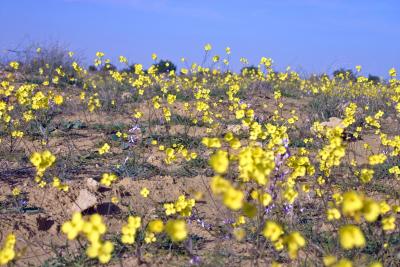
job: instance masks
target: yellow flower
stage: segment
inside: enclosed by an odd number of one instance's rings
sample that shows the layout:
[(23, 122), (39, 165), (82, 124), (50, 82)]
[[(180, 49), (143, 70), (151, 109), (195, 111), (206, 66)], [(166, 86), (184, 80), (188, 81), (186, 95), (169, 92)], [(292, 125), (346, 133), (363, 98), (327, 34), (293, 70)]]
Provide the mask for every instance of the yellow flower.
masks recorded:
[(128, 62), (127, 58), (123, 56), (119, 56), (119, 61), (122, 63), (128, 63)]
[(400, 205), (393, 205), (393, 211), (396, 213), (400, 213)]
[(242, 228), (235, 228), (233, 231), (233, 235), (237, 241), (241, 241), (245, 238), (246, 234), (246, 231)]
[(327, 217), (329, 221), (334, 220), (340, 219), (341, 215), (339, 210), (335, 208), (332, 208), (327, 210)]
[(388, 204), (384, 201), (383, 201), (379, 203), (380, 207), (380, 212), (381, 214), (385, 214), (391, 210), (391, 208), (389, 204)]
[(50, 151), (46, 150), (47, 151), (39, 152), (35, 152), (31, 155), (30, 160), (32, 164), (36, 167), (37, 175), (41, 177), (44, 173), (46, 169), (52, 165), (55, 161), (56, 159), (55, 157)]
[(392, 77), (395, 77), (397, 75), (396, 70), (395, 68), (391, 68), (389, 71), (389, 75)]
[(366, 241), (364, 236), (360, 228), (354, 225), (344, 225), (346, 226), (342, 226), (339, 230), (339, 238), (341, 246), (346, 250), (348, 250), (354, 248), (361, 248), (365, 246)]
[(173, 242), (177, 242), (182, 241), (185, 239), (186, 239), (188, 233), (187, 230), (185, 221), (181, 220), (169, 220), (166, 224), (165, 228), (165, 232), (166, 232)]
[(383, 154), (375, 154), (377, 155), (373, 155), (369, 156), (368, 161), (369, 159), (369, 164), (372, 165), (376, 165), (384, 163), (387, 158), (387, 156)]
[(13, 61), (9, 63), (9, 66), (16, 70), (18, 69), (20, 64), (18, 63), (20, 62)]
[(356, 212), (360, 211), (363, 207), (363, 202), (362, 197), (357, 194), (356, 192), (352, 191), (343, 194), (342, 211), (344, 215), (349, 216), (347, 215), (353, 216)]
[(374, 170), (370, 169), (362, 169), (361, 172), (360, 176), (360, 180), (364, 183), (366, 183), (370, 181), (371, 181), (371, 178), (372, 180), (374, 174)]
[(209, 148), (219, 148), (221, 147), (221, 143), (219, 139), (217, 138), (212, 138), (204, 137), (202, 140), (202, 144), (203, 144)]
[(386, 217), (382, 219), (382, 228), (384, 231), (388, 231), (393, 230), (396, 228), (395, 219), (395, 217), (393, 216), (388, 216), (390, 217)]
[(212, 60), (214, 61), (212, 62), (218, 62), (220, 58), (218, 55), (217, 56), (213, 56)]
[(57, 177), (53, 177), (53, 187), (57, 188), (60, 192), (61, 191), (67, 192), (69, 190), (69, 186), (66, 184), (62, 184), (59, 178)]
[(303, 236), (298, 232), (294, 232), (284, 238), (284, 243), (287, 245), (289, 253), (289, 257), (292, 259), (298, 258), (297, 257), (297, 253), (299, 249), (305, 246), (306, 242)]
[(14, 138), (22, 138), (24, 134), (22, 131), (12, 131), (11, 136)]
[(383, 266), (380, 262), (376, 261), (375, 261), (371, 263), (370, 264), (368, 267), (383, 267)]
[(231, 186), (230, 182), (227, 180), (218, 175), (217, 175), (212, 178), (210, 183), (211, 189), (214, 194), (221, 194), (226, 192)]
[(101, 184), (107, 186), (111, 186), (112, 183), (117, 180), (118, 177), (115, 174), (111, 173), (105, 173), (102, 175), (102, 179), (100, 181)]
[(235, 188), (231, 187), (224, 193), (223, 198), (223, 203), (229, 208), (233, 210), (238, 210), (243, 207), (244, 194), (242, 191), (234, 189)]
[(244, 224), (245, 224), (246, 220), (244, 216), (241, 215), (241, 217), (240, 215), (232, 225), (236, 227), (237, 226)]
[(104, 53), (102, 52), (96, 52), (96, 57), (100, 57), (98, 58), (104, 57)]
[(68, 239), (71, 240), (75, 239), (78, 235), (83, 229), (84, 223), (84, 219), (83, 221), (81, 213), (77, 212), (75, 212), (72, 217), (71, 221), (68, 221), (66, 222), (62, 225), (61, 230), (64, 234), (66, 234)]
[(308, 193), (310, 190), (310, 185), (306, 184), (303, 184), (301, 188), (302, 188), (303, 192)]
[(12, 194), (15, 196), (18, 196), (21, 192), (20, 188), (16, 187), (12, 190)]
[(176, 210), (173, 203), (165, 203), (163, 206), (165, 210), (166, 215), (168, 215), (175, 214), (176, 212)]
[(364, 208), (363, 206), (362, 212), (366, 220), (366, 221), (371, 222), (377, 221), (376, 220), (380, 214), (380, 208), (379, 204), (372, 200), (366, 200), (364, 203)]
[(114, 196), (111, 198), (111, 202), (114, 204), (120, 203), (119, 202), (119, 201), (118, 197)]
[(121, 230), (122, 235), (121, 240), (122, 243), (127, 244), (133, 244), (135, 240), (136, 234), (137, 229), (141, 226), (141, 219), (140, 217), (136, 217), (130, 216), (129, 215), (127, 224), (124, 225)]
[(158, 219), (150, 221), (147, 227), (147, 229), (149, 232), (156, 233), (161, 233), (163, 231), (164, 227), (164, 225), (162, 221)]
[(261, 202), (263, 206), (267, 206), (271, 203), (272, 199), (272, 196), (270, 194), (266, 193), (265, 193), (261, 195), (260, 198), (260, 202)]
[(150, 232), (145, 231), (147, 232), (145, 232), (145, 237), (144, 239), (146, 244), (152, 243), (156, 241), (156, 238), (154, 233)]
[(320, 175), (317, 179), (318, 184), (321, 185), (325, 184), (325, 179), (321, 176)]
[(277, 241), (283, 233), (283, 230), (281, 226), (275, 222), (273, 221), (267, 221), (262, 232), (264, 236), (268, 239), (273, 242)]
[(147, 198), (150, 192), (146, 187), (145, 187), (141, 189), (140, 194), (145, 198)]
[(62, 104), (64, 100), (62, 95), (56, 95), (54, 98), (54, 102), (56, 105), (60, 105)]
[(176, 161), (176, 157), (175, 150), (173, 148), (167, 148), (165, 151), (166, 157), (164, 161), (168, 164), (171, 164), (175, 159)]
[(289, 204), (292, 204), (294, 202), (298, 195), (298, 194), (299, 193), (292, 188), (291, 187), (287, 188), (284, 192), (284, 195), (283, 195), (286, 200), (287, 200)]
[(176, 95), (168, 94), (167, 96), (167, 100), (168, 104), (173, 104), (174, 103), (176, 99)]
[(16, 238), (14, 234), (8, 234), (5, 240), (3, 247), (0, 248), (0, 265), (5, 265), (9, 263), (9, 262), (13, 260), (16, 254), (14, 250), (14, 247), (16, 242)]
[(191, 215), (192, 209), (195, 205), (195, 199), (186, 199), (184, 195), (180, 195), (175, 203), (166, 203), (163, 205), (165, 210), (166, 215), (169, 215), (174, 214), (177, 212), (179, 212), (181, 216), (186, 217), (190, 216)]
[(328, 256), (324, 256), (323, 259), (324, 266), (328, 266), (326, 267), (332, 266), (335, 262), (336, 264), (337, 258), (333, 255), (326, 255)]
[(89, 245), (86, 251), (87, 256), (90, 258), (98, 258), (99, 262), (103, 264), (108, 263), (110, 260), (114, 249), (114, 245), (109, 241), (105, 241), (104, 243), (99, 241), (95, 242), (94, 242)]
[(110, 148), (110, 145), (106, 143), (102, 146), (102, 147), (98, 149), (99, 154), (102, 155), (108, 152)]
[(133, 116), (134, 116), (134, 118), (138, 119), (142, 117), (143, 115), (143, 113), (139, 111), (136, 111)]
[(219, 174), (224, 174), (227, 170), (229, 166), (228, 152), (222, 150), (218, 150), (217, 152), (210, 157), (209, 163), (215, 172)]
[(92, 216), (91, 214), (89, 221), (85, 221), (83, 225), (82, 231), (90, 242), (94, 242), (100, 239), (101, 235), (103, 235), (106, 231), (106, 226), (103, 222), (102, 217), (98, 214), (93, 214)]
[(400, 170), (399, 166), (395, 166), (391, 168), (390, 167), (389, 172), (391, 174), (400, 175)]
[(211, 50), (212, 48), (211, 44), (207, 43), (204, 47), (204, 49), (206, 52)]
[(335, 264), (330, 266), (335, 267), (353, 267), (353, 265), (351, 261), (347, 259), (343, 258), (345, 259), (341, 259)]

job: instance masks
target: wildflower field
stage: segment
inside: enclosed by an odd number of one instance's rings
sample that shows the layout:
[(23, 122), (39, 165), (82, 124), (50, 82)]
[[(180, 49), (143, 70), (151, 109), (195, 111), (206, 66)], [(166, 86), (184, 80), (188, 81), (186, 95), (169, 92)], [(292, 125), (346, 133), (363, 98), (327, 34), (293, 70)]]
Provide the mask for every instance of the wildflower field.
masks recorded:
[(20, 59), (7, 62), (0, 70), (0, 265), (15, 266), (268, 266), (400, 266), (400, 82), (395, 69), (390, 69), (384, 79), (371, 79), (359, 65), (352, 71), (303, 77), (288, 67), (284, 72), (276, 72), (272, 59), (263, 57), (254, 68), (243, 58), (241, 72), (229, 72), (230, 48), (224, 55), (216, 56), (208, 43), (204, 48), (204, 61), (198, 64), (183, 60), (177, 70), (172, 62), (157, 59), (157, 54), (150, 55), (155, 63), (146, 70), (141, 64), (133, 64), (121, 55), (117, 61), (126, 68), (117, 70), (104, 53), (98, 52), (91, 67), (86, 69), (71, 52), (66, 52), (61, 61), (50, 60), (45, 49), (35, 49), (26, 60)]

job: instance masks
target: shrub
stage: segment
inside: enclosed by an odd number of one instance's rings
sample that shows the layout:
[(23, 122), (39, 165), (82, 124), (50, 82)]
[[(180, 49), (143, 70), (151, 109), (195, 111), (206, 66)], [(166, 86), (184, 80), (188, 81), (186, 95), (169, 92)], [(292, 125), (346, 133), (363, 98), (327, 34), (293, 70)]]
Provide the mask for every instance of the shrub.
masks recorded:
[(161, 60), (156, 64), (154, 65), (159, 73), (168, 73), (172, 71), (176, 71), (177, 68), (176, 65), (169, 60)]
[(351, 69), (347, 69), (341, 68), (337, 70), (336, 69), (333, 73), (333, 75), (335, 78), (339, 78), (345, 80), (349, 80), (354, 81), (358, 78), (357, 77)]
[(256, 66), (252, 65), (253, 66), (249, 66), (243, 67), (240, 71), (240, 73), (243, 75), (249, 75), (254, 74), (258, 72), (258, 68)]
[(381, 82), (381, 80), (379, 76), (369, 74), (368, 76), (368, 80), (374, 82), (372, 83), (377, 84)]

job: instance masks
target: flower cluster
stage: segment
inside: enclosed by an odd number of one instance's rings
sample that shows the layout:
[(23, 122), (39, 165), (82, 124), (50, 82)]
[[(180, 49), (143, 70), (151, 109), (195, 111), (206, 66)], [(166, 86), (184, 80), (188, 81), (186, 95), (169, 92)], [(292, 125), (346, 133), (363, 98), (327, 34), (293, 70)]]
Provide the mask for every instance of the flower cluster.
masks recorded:
[(109, 262), (111, 258), (114, 247), (113, 243), (109, 241), (103, 241), (102, 237), (106, 232), (107, 229), (105, 224), (103, 223), (102, 218), (99, 214), (94, 214), (90, 216), (89, 220), (84, 220), (81, 214), (77, 212), (73, 214), (73, 215), (71, 220), (66, 222), (62, 225), (61, 230), (65, 235), (66, 233), (68, 239), (72, 240), (78, 237), (78, 235), (82, 233), (86, 237), (89, 242), (89, 244), (86, 250), (86, 253), (89, 258), (98, 258), (99, 262), (104, 264)]
[(124, 225), (121, 230), (122, 234), (121, 241), (125, 244), (133, 244), (135, 241), (136, 233), (139, 228), (140, 228), (141, 224), (141, 218), (139, 217), (129, 216), (128, 219), (127, 224)]
[(44, 174), (47, 169), (52, 166), (56, 159), (56, 158), (50, 151), (46, 150), (47, 151), (39, 152), (34, 152), (30, 157), (30, 162), (35, 166), (36, 170), (36, 174), (35, 181), (42, 187), (46, 185), (46, 183), (43, 179)]
[(306, 245), (306, 242), (303, 236), (298, 232), (293, 232), (289, 234), (285, 235), (282, 227), (277, 223), (273, 221), (267, 221), (262, 232), (263, 235), (269, 240), (274, 243), (275, 250), (282, 250), (286, 245), (288, 250), (290, 258), (296, 258), (298, 250)]
[(178, 213), (182, 216), (184, 217), (188, 217), (191, 215), (192, 209), (195, 205), (195, 199), (186, 199), (185, 195), (180, 195), (175, 203), (166, 203), (163, 205), (165, 210), (166, 215), (172, 215)]
[(12, 261), (15, 257), (16, 253), (15, 254), (14, 247), (16, 242), (16, 238), (14, 234), (8, 234), (6, 238), (3, 246), (0, 250), (0, 265), (5, 265)]

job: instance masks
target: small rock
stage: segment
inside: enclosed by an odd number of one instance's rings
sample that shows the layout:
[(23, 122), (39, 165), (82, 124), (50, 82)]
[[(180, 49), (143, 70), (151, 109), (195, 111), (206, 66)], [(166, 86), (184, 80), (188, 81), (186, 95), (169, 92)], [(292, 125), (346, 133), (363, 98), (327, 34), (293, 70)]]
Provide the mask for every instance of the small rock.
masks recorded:
[(89, 190), (93, 192), (97, 191), (99, 187), (99, 183), (95, 180), (92, 178), (87, 178), (86, 180), (86, 184)]
[(239, 134), (241, 129), (241, 125), (228, 125), (227, 130), (233, 133), (234, 134)]
[(70, 210), (72, 212), (80, 212), (87, 209), (87, 208), (95, 206), (97, 203), (97, 199), (95, 195), (91, 193), (86, 189), (83, 189), (79, 191), (79, 194), (76, 200), (73, 204)]
[(339, 127), (343, 129), (345, 128), (345, 124), (344, 126), (342, 119), (336, 117), (333, 117), (329, 118), (329, 121), (323, 122), (320, 124), (323, 126), (332, 128)]

